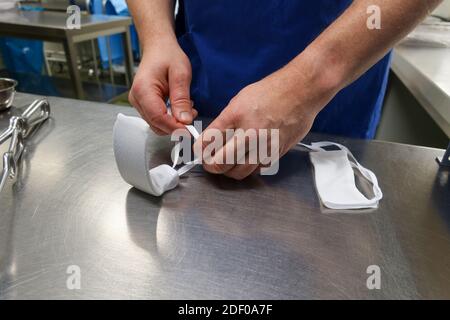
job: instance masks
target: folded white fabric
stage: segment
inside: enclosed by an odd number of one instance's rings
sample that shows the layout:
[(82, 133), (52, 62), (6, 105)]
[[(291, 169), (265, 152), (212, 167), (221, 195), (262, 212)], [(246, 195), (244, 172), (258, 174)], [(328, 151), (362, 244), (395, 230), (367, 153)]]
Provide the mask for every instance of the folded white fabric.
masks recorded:
[[(168, 140), (161, 142), (169, 143), (170, 138), (166, 137), (159, 137), (151, 131), (148, 125), (143, 119), (136, 117), (130, 117), (122, 114), (118, 114), (113, 131), (113, 145), (116, 162), (120, 173), (122, 177), (126, 182), (140, 190), (155, 196), (160, 196), (167, 191), (175, 188), (179, 183), (179, 177), (190, 170), (199, 162), (195, 160), (186, 164), (176, 171), (175, 167), (178, 163), (179, 154), (175, 154), (175, 159), (173, 167), (163, 164), (151, 169), (149, 168), (151, 161), (150, 157), (159, 151), (157, 150), (150, 150), (150, 147), (156, 145), (157, 140)], [(189, 131), (197, 138), (199, 134), (193, 126), (187, 126)]]
[[(362, 166), (345, 146), (331, 142), (318, 142), (311, 145), (299, 144), (311, 150), (310, 154), (310, 158), (314, 168), (314, 172), (316, 188), (321, 201), (325, 207), (332, 209), (354, 209), (377, 208), (379, 201), (383, 196), (376, 177), (374, 173)], [(355, 176), (353, 168), (359, 171), (364, 178), (372, 185), (374, 197), (369, 199), (360, 192), (356, 186)], [(334, 146), (340, 149), (328, 151), (322, 147)]]

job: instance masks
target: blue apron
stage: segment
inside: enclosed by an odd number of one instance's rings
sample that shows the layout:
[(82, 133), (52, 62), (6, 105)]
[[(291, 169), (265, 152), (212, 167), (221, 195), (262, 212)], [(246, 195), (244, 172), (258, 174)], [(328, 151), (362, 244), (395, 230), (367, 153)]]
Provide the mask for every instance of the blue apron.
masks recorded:
[[(216, 117), (234, 96), (245, 86), (259, 80), (282, 67), (301, 52), (351, 4), (352, 0), (244, 0), (181, 0), (176, 26), (180, 45), (189, 57), (192, 65), (193, 75), (191, 87), (191, 96), (200, 115), (212, 117)], [(387, 83), (391, 55), (387, 55), (355, 82), (343, 90), (320, 112), (313, 126), (313, 131), (359, 138), (373, 138), (378, 124)]]

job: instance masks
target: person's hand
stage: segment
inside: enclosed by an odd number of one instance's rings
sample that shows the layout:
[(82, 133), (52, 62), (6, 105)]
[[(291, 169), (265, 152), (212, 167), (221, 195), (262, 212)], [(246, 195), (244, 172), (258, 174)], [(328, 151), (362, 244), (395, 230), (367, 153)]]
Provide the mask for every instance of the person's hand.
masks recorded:
[[(140, 113), (143, 119), (147, 121), (154, 132), (160, 135), (167, 135), (179, 128), (183, 128), (184, 124), (190, 124), (197, 115), (197, 111), (193, 108), (193, 104), (190, 98), (191, 66), (189, 60), (176, 41), (166, 40), (161, 40), (156, 44), (144, 49), (144, 54), (131, 88), (129, 95), (129, 101)], [(168, 114), (165, 101), (170, 97), (172, 115)]]
[[(208, 127), (194, 145), (194, 151), (198, 156), (201, 148), (204, 169), (210, 173), (221, 174), (239, 180), (243, 179), (258, 169), (268, 164), (261, 165), (261, 158), (251, 164), (246, 157), (245, 164), (226, 163), (226, 153), (233, 152), (233, 157), (236, 161), (238, 156), (237, 148), (250, 145), (248, 141), (241, 143), (236, 141), (237, 135), (233, 136), (235, 142), (231, 143), (232, 139), (222, 139), (225, 143), (220, 149), (215, 147), (215, 153), (211, 156), (207, 154), (212, 148), (205, 152), (205, 148), (214, 141), (205, 136), (209, 129), (217, 129), (223, 132), (227, 129), (235, 129), (240, 128), (244, 130), (253, 129), (269, 129), (279, 129), (279, 141), (277, 145), (280, 157), (299, 142), (309, 131), (317, 114), (332, 98), (333, 92), (302, 73), (285, 67), (281, 70), (260, 81), (246, 87), (239, 92), (222, 112)], [(273, 148), (274, 142), (268, 141), (268, 149)]]

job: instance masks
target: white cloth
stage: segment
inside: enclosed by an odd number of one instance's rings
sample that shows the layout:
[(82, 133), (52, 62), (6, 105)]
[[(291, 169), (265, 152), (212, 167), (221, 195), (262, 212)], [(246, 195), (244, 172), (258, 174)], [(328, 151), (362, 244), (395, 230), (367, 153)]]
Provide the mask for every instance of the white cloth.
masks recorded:
[[(186, 164), (176, 171), (175, 167), (178, 162), (178, 155), (177, 153), (173, 168), (166, 163), (151, 169), (149, 167), (151, 162), (150, 156), (155, 153), (150, 150), (152, 145), (150, 142), (156, 139), (167, 139), (167, 137), (159, 137), (151, 131), (148, 125), (143, 119), (136, 117), (130, 117), (122, 114), (118, 114), (113, 131), (113, 147), (117, 166), (122, 177), (126, 182), (140, 190), (155, 196), (160, 196), (167, 191), (175, 188), (179, 183), (179, 177), (194, 167), (199, 162), (195, 160)], [(193, 126), (187, 126), (189, 131), (197, 138), (199, 134)]]
[[(311, 150), (310, 154), (310, 158), (314, 168), (314, 175), (316, 187), (320, 199), (324, 206), (331, 209), (353, 209), (376, 208), (383, 195), (379, 187), (377, 178), (373, 172), (363, 167), (345, 146), (331, 142), (318, 142), (311, 145), (299, 144)], [(369, 199), (362, 194), (357, 188), (353, 168), (359, 171), (363, 177), (369, 181), (373, 189), (373, 198)], [(340, 149), (328, 151), (322, 148), (326, 146), (334, 146)]]

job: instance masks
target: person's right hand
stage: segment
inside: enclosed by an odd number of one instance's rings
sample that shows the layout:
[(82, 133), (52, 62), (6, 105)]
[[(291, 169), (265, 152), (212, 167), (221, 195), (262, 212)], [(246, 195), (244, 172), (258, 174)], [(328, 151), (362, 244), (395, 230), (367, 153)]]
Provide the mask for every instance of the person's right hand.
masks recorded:
[[(190, 98), (190, 85), (192, 74), (190, 62), (188, 58), (176, 41), (168, 41), (162, 40), (157, 43), (145, 49), (142, 60), (140, 64), (131, 89), (129, 95), (129, 101), (140, 113), (143, 119), (147, 121), (154, 132), (160, 135), (167, 135), (179, 128), (184, 128), (184, 124), (190, 124), (197, 115), (197, 111), (193, 108), (193, 104)], [(170, 98), (172, 112), (173, 116), (168, 113), (165, 102), (167, 98)]]

